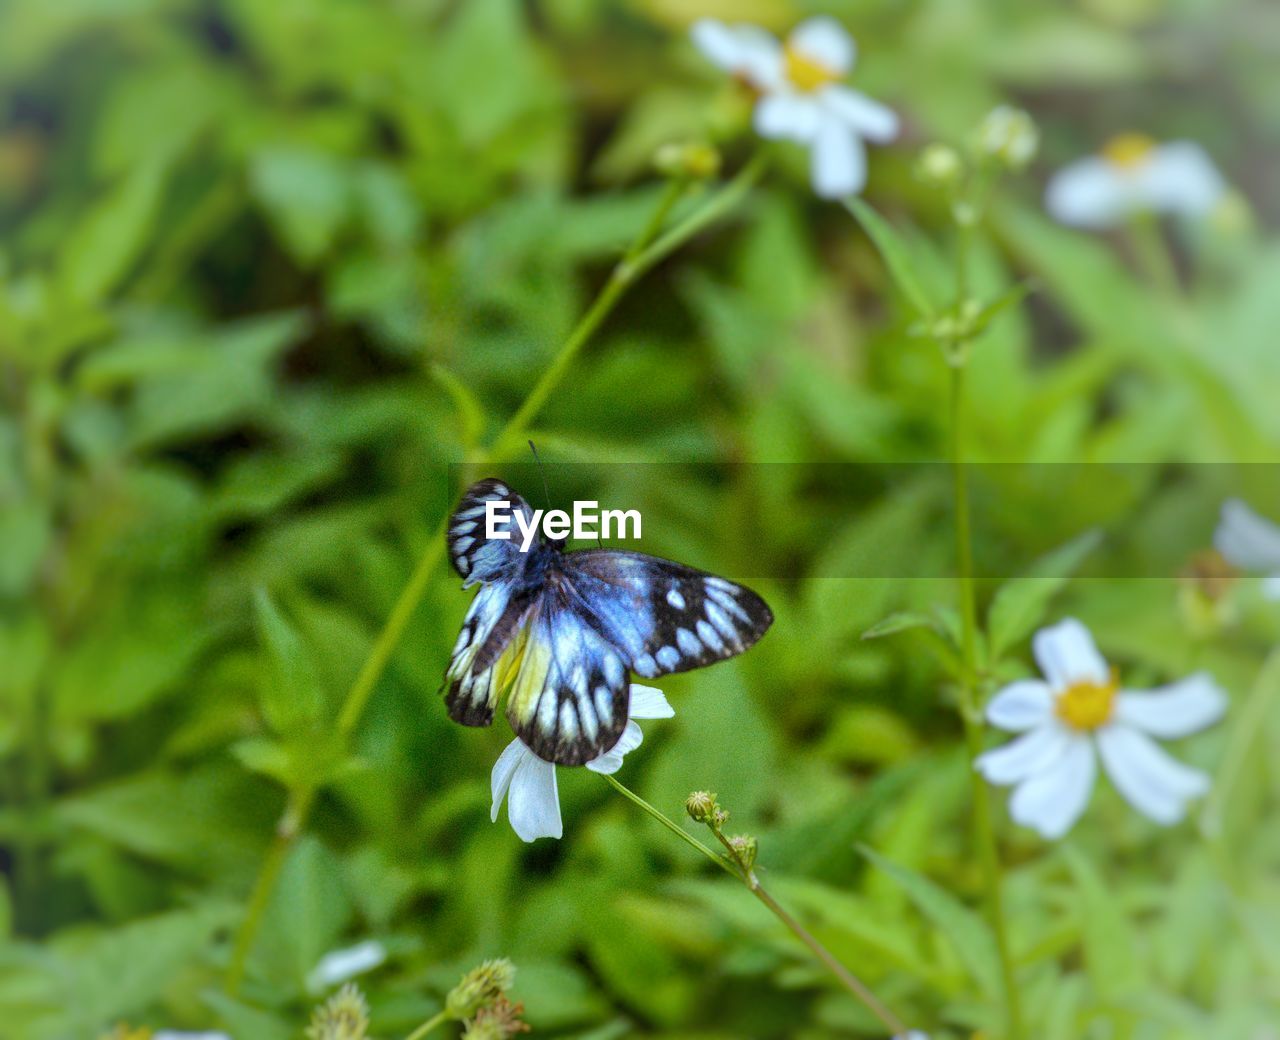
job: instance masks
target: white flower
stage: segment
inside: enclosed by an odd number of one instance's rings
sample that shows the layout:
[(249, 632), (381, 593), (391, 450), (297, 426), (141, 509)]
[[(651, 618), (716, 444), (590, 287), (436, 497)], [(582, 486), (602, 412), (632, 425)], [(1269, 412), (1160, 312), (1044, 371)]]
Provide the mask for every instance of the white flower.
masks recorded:
[(324, 955), (307, 977), (307, 989), (313, 993), (319, 993), (329, 988), (380, 966), (387, 959), (387, 951), (383, 944), (375, 940), (367, 940), (349, 947), (332, 951)]
[(1221, 510), (1221, 518), (1214, 535), (1214, 546), (1229, 563), (1244, 570), (1268, 574), (1263, 584), (1263, 594), (1270, 599), (1280, 599), (1280, 527), (1251, 510), (1244, 502), (1232, 499), (1224, 503)]
[(1225, 183), (1204, 149), (1192, 142), (1180, 141), (1160, 144), (1141, 134), (1123, 134), (1112, 139), (1099, 154), (1071, 163), (1053, 176), (1047, 186), (1045, 204), (1052, 217), (1065, 224), (1094, 229), (1113, 227), (1139, 213), (1166, 213), (1193, 217), (1206, 215), (1225, 196)]
[[(503, 799), (508, 798), (508, 817), (512, 827), (523, 841), (530, 842), (540, 837), (560, 838), (563, 832), (555, 765), (536, 756), (518, 737), (510, 743), (496, 762), (491, 775), (492, 804), (491, 819), (496, 822)], [(628, 721), (620, 738), (612, 748), (586, 764), (586, 768), (599, 773), (612, 774), (621, 767), (624, 755), (638, 747), (643, 739), (641, 729), (634, 719), (671, 718), (675, 712), (660, 690), (632, 683), (629, 695)]]
[(161, 1030), (152, 1034), (152, 1040), (232, 1040), (226, 1033), (208, 1031), (204, 1032), (193, 1032), (166, 1030)]
[(754, 113), (755, 128), (763, 137), (795, 141), (811, 149), (811, 174), (814, 190), (823, 198), (838, 198), (859, 192), (866, 182), (866, 160), (863, 139), (883, 144), (895, 138), (899, 119), (892, 110), (840, 82), (854, 67), (855, 43), (841, 25), (830, 17), (814, 17), (798, 25), (783, 44), (761, 28), (744, 24), (730, 25), (706, 18), (695, 23), (691, 32), (694, 43), (714, 63), (742, 79), (760, 94)]
[(992, 784), (1016, 785), (1010, 803), (1011, 818), (1052, 840), (1066, 834), (1083, 812), (1094, 786), (1097, 758), (1123, 797), (1136, 809), (1159, 824), (1171, 825), (1183, 818), (1186, 802), (1208, 792), (1208, 776), (1169, 757), (1151, 738), (1173, 739), (1190, 735), (1216, 722), (1226, 709), (1226, 696), (1208, 675), (1201, 673), (1149, 692), (1122, 690), (1083, 624), (1071, 618), (1036, 633), (1032, 649), (1045, 679), (1016, 681), (1000, 690), (987, 706), (987, 719), (1000, 729), (1023, 734), (1018, 739), (980, 756), (975, 765)]

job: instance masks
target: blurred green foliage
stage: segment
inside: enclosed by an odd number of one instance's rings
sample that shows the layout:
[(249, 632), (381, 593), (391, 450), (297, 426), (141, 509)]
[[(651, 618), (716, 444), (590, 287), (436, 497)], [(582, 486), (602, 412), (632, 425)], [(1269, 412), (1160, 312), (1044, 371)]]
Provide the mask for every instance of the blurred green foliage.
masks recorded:
[[(474, 0), (10, 0), (0, 8), (0, 1029), (5, 1040), (91, 1038), (120, 1020), (269, 1039), (299, 1036), (313, 1002), (306, 979), (326, 951), (375, 937), (390, 955), (364, 982), (376, 1036), (400, 1036), (434, 1012), (461, 971), (485, 956), (511, 956), (529, 1022), (544, 1036), (874, 1037), (876, 1024), (744, 893), (582, 771), (561, 771), (566, 839), (526, 846), (489, 818), (488, 770), (509, 734), (454, 727), (435, 693), (469, 597), (439, 568), (358, 725), (353, 751), (334, 738), (338, 706), (459, 487), (450, 477), (512, 414), (662, 192), (649, 160), (664, 142), (718, 139), (735, 169), (756, 145), (736, 133), (743, 102), (693, 53), (683, 30), (700, 12), (789, 26), (810, 4)], [(620, 776), (671, 814), (693, 788), (712, 788), (761, 843), (760, 865), (775, 892), (910, 1022), (950, 1038), (999, 1024), (952, 697), (914, 615), (950, 625), (948, 501), (936, 481), (812, 489), (821, 467), (945, 458), (946, 366), (913, 324), (873, 246), (845, 210), (810, 199), (801, 157), (779, 148), (765, 185), (631, 292), (529, 430), (549, 462), (755, 461), (729, 481), (616, 466), (610, 493), (644, 509), (646, 549), (726, 574), (795, 573), (760, 585), (779, 618), (769, 638), (741, 660), (663, 682), (678, 718), (653, 725)], [(1103, 501), (1067, 495), (1044, 473), (1006, 481), (986, 549), (1056, 544), (1133, 520), (1209, 538), (1217, 506), (1177, 479), (1180, 463), (1271, 463), (1280, 453), (1280, 240), (1273, 233), (1280, 105), (1276, 10), (1264, 3), (1201, 0), (1058, 3), (854, 0), (826, 4), (859, 38), (858, 85), (904, 114), (904, 141), (873, 154), (869, 198), (897, 230), (927, 292), (946, 292), (950, 232), (945, 202), (910, 175), (915, 153), (933, 139), (962, 144), (987, 108), (1013, 98), (1041, 123), (1042, 159), (998, 198), (974, 242), (972, 287), (984, 300), (1031, 276), (1032, 299), (998, 316), (974, 347), (972, 451), (980, 461), (1146, 463), (1142, 476)], [(1027, 635), (1052, 612), (1083, 616), (1135, 683), (1208, 666), (1259, 724), (1245, 736), (1229, 722), (1179, 753), (1236, 775), (1211, 841), (1193, 823), (1167, 833), (1142, 822), (1108, 790), (1061, 847), (1004, 826), (1014, 947), (1039, 1040), (1261, 1040), (1280, 1018), (1280, 830), (1280, 713), (1269, 709), (1276, 668), (1258, 671), (1280, 620), (1244, 588), (1238, 625), (1209, 637), (1192, 630), (1170, 579), (990, 586), (990, 676), (1023, 674)], [(1128, 243), (1053, 227), (1037, 203), (1045, 172), (1124, 128), (1201, 140), (1253, 205), (1171, 237), (1185, 292), (1171, 300), (1146, 278)], [(287, 801), (300, 788), (319, 792), (306, 832), (288, 843), (241, 991), (222, 991), (233, 937)], [(865, 560), (909, 562), (937, 579), (842, 579)], [(1272, 480), (1242, 476), (1261, 504), (1279, 504)], [(895, 611), (894, 638), (859, 639)]]

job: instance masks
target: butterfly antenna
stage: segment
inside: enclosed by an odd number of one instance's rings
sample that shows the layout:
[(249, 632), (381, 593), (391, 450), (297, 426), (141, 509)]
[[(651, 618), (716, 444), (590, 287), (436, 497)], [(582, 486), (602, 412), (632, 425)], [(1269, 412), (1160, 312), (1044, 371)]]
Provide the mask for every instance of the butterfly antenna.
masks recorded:
[(533, 441), (530, 438), (527, 443), (539, 468), (539, 472), (544, 486), (544, 496), (546, 501), (547, 509), (551, 508), (549, 489), (544, 468)]

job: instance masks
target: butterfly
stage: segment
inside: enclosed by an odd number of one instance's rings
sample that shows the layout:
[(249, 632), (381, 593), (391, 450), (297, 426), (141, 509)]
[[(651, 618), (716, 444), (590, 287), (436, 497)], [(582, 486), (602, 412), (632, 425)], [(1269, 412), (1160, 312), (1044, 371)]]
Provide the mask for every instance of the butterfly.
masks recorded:
[[(582, 765), (614, 747), (628, 720), (629, 672), (647, 679), (704, 666), (741, 653), (760, 640), (774, 617), (765, 602), (750, 589), (691, 567), (636, 552), (601, 548), (565, 552), (565, 541), (551, 541), (541, 535), (522, 553), (516, 513), (523, 514), (526, 529), (534, 520), (528, 502), (497, 479), (489, 478), (471, 485), (450, 518), (446, 538), (451, 563), (467, 587), (479, 583), (447, 667), (443, 689), (449, 716), (465, 726), (489, 726), (499, 699), (507, 697), (506, 714), (515, 733), (539, 758), (561, 765)], [(510, 539), (487, 538), (488, 503), (507, 502), (510, 512), (495, 510), (494, 532), (509, 531)]]

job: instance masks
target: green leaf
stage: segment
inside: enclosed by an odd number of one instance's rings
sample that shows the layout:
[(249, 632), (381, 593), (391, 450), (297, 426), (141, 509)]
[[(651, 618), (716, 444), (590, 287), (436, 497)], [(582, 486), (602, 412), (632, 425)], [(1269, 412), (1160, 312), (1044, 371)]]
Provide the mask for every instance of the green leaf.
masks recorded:
[(989, 609), (987, 623), (992, 660), (997, 660), (1012, 645), (1028, 634), (1043, 620), (1051, 599), (1101, 541), (1102, 531), (1091, 529), (1042, 557), (1033, 564), (1025, 575), (1006, 582), (997, 592)]
[(1141, 986), (1143, 980), (1133, 927), (1120, 900), (1120, 894), (1116, 887), (1104, 880), (1090, 859), (1072, 844), (1064, 844), (1061, 851), (1076, 882), (1083, 933), (1083, 948), (1085, 965), (1090, 982), (1096, 993), (1103, 1001), (1114, 1002)]
[(930, 316), (934, 309), (912, 264), (906, 246), (896, 231), (880, 214), (861, 198), (855, 196), (845, 200), (845, 206), (872, 239), (884, 260), (895, 283), (920, 315)]
[(255, 595), (255, 619), (260, 643), (266, 651), (271, 667), (265, 671), (260, 689), (260, 703), (265, 718), (275, 731), (288, 734), (303, 728), (313, 728), (320, 720), (324, 707), (324, 696), (310, 651), (290, 621), (279, 610), (265, 589), (259, 589)]
[(60, 287), (69, 299), (77, 303), (95, 303), (106, 297), (126, 274), (145, 246), (158, 208), (164, 183), (164, 172), (161, 166), (153, 163), (140, 166), (118, 184), (93, 208), (60, 246), (62, 264), (59, 273)]
[(351, 207), (351, 193), (348, 172), (337, 158), (327, 153), (296, 148), (269, 148), (254, 156), (250, 171), (250, 185), (255, 197), (265, 210), (283, 244), (301, 265), (311, 267), (328, 252), (349, 215)]
[(945, 634), (939, 626), (936, 618), (930, 614), (922, 611), (904, 611), (891, 614), (863, 632), (861, 636), (863, 640), (878, 639), (916, 628), (928, 628), (941, 634)]
[(431, 364), (430, 369), (431, 375), (450, 397), (458, 413), (461, 425), (461, 439), (465, 448), (477, 445), (485, 424), (483, 409), (475, 395), (467, 385), (453, 373), (440, 364)]
[(997, 999), (1001, 991), (1001, 972), (997, 946), (991, 930), (978, 914), (966, 907), (948, 892), (920, 874), (884, 857), (867, 847), (860, 845), (860, 850), (867, 859), (901, 885), (921, 913), (930, 920), (953, 947), (973, 979), (989, 999)]

